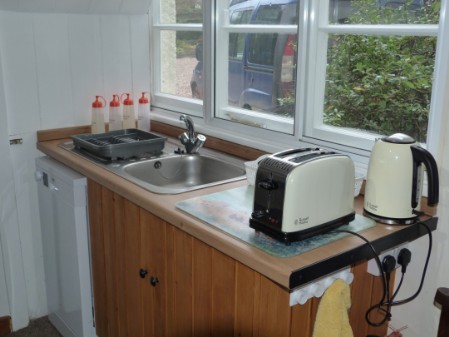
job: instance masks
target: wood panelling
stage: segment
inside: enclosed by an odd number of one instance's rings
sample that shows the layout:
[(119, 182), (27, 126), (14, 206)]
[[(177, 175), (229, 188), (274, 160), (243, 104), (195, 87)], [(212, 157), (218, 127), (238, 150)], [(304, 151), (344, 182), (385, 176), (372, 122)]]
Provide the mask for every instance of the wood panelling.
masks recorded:
[(213, 277), (212, 264), (212, 248), (198, 240), (194, 240), (193, 251), (193, 305), (194, 335), (199, 337), (206, 336), (210, 336), (212, 331), (212, 303), (208, 294), (212, 293), (212, 281)]
[(235, 291), (237, 301), (235, 311), (234, 335), (245, 337), (253, 336), (253, 332), (255, 333), (257, 327), (255, 323), (255, 320), (258, 315), (258, 303), (256, 302), (259, 298), (258, 296), (260, 289), (260, 275), (259, 275), (249, 268), (240, 263), (236, 263), (235, 270), (235, 275), (238, 280), (241, 280), (237, 284)]
[(141, 299), (142, 301), (142, 288), (144, 281), (139, 275), (139, 270), (143, 267), (140, 256), (141, 250), (141, 237), (139, 212), (139, 208), (134, 204), (128, 201), (124, 201), (124, 222), (119, 226), (125, 226), (124, 232), (125, 242), (125, 249), (121, 252), (117, 252), (124, 261), (124, 285), (118, 285), (121, 290), (125, 292), (126, 296), (125, 309), (126, 307), (126, 330), (128, 336), (143, 337), (143, 313)]
[[(167, 294), (169, 286), (168, 276), (169, 272), (166, 251), (167, 241), (167, 237), (174, 235), (169, 229), (166, 223), (157, 218), (152, 214), (141, 209), (140, 213), (141, 237), (141, 266), (147, 270), (148, 274), (143, 284), (142, 302), (144, 327), (144, 336), (163, 336), (168, 335), (167, 330), (168, 324), (172, 324), (167, 315)], [(150, 282), (152, 277), (157, 278), (158, 282), (154, 287)]]
[[(316, 297), (303, 305), (289, 306), (289, 292), (285, 289), (259, 273), (184, 232), (89, 179), (88, 183), (94, 296), (97, 336), (102, 337), (139, 337), (164, 336), (195, 337), (199, 336), (286, 337), (311, 337), (319, 301)], [(370, 333), (385, 335), (386, 327), (374, 328), (368, 327), (364, 317), (367, 309), (374, 303), (378, 302), (382, 293), (381, 282), (367, 273), (366, 262), (353, 267), (355, 278), (351, 287), (352, 305), (349, 314), (354, 336), (365, 336)], [(143, 279), (138, 273), (141, 269), (148, 271)]]
[[(249, 160), (253, 160), (266, 153), (260, 150), (252, 148), (231, 142), (204, 134), (208, 137), (204, 146), (221, 152), (227, 153), (234, 156)], [(184, 129), (156, 121), (152, 121), (151, 124), (152, 131), (160, 133), (177, 139), (179, 135), (185, 131)]]
[(4, 337), (8, 335), (12, 332), (11, 329), (11, 317), (9, 316), (3, 316), (1, 317), (0, 318), (0, 337)]
[(212, 303), (212, 334), (219, 337), (232, 336), (234, 333), (234, 323), (236, 300), (235, 295), (235, 287), (239, 280), (236, 279), (235, 272), (235, 260), (227, 256), (216, 250), (212, 250), (212, 293), (210, 299)]
[(192, 254), (193, 237), (179, 230), (175, 229), (174, 244), (174, 260), (172, 264), (174, 277), (174, 284), (170, 285), (175, 290), (174, 299), (174, 318), (176, 322), (175, 327), (175, 336), (184, 337), (192, 336), (193, 330), (193, 308), (192, 304), (193, 296), (192, 292), (193, 284), (192, 269), (193, 265)]
[(61, 128), (60, 128), (37, 131), (37, 141), (40, 142), (67, 138), (73, 135), (81, 134), (86, 133), (90, 133), (91, 129), (90, 125), (84, 125), (84, 126)]

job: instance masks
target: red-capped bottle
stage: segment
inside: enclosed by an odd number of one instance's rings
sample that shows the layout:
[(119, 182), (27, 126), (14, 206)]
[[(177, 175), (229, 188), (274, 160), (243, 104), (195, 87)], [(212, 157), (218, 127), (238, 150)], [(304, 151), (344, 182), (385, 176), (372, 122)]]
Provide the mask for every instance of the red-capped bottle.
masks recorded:
[(136, 121), (134, 109), (134, 103), (132, 98), (130, 98), (130, 94), (126, 92), (126, 94), (122, 94), (122, 98), (124, 95), (128, 96), (123, 100), (123, 128), (125, 129), (136, 128)]
[(122, 129), (123, 127), (123, 118), (121, 109), (120, 104), (120, 100), (118, 95), (114, 94), (109, 106), (109, 131), (113, 131)]
[(91, 133), (95, 134), (98, 133), (104, 133), (105, 131), (105, 122), (104, 111), (106, 103), (106, 100), (101, 96), (96, 96), (95, 100), (92, 104), (92, 116), (91, 129)]
[(139, 99), (138, 109), (137, 128), (144, 131), (150, 131), (150, 98), (144, 95), (149, 93), (145, 92), (142, 92), (142, 96)]

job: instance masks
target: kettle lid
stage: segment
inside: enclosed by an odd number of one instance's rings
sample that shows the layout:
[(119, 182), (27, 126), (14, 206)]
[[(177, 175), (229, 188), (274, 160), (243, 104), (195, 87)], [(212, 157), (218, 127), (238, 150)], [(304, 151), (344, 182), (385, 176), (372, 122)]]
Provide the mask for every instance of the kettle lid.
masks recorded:
[(399, 133), (398, 133), (385, 137), (383, 137), (382, 140), (383, 141), (390, 143), (401, 144), (412, 144), (416, 142), (413, 138), (405, 134)]

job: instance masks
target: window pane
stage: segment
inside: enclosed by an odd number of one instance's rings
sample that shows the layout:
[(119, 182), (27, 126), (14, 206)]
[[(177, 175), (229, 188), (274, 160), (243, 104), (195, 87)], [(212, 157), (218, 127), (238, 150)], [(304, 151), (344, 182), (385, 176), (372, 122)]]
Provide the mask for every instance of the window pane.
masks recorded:
[(161, 23), (170, 24), (179, 23), (177, 24), (194, 23), (202, 23), (202, 0), (164, 0), (160, 2), (161, 13), (160, 18)]
[(230, 23), (233, 24), (249, 24), (253, 9), (251, 8), (249, 9), (247, 9), (237, 10), (233, 12), (230, 18)]
[(428, 114), (429, 113), (436, 44), (436, 37), (385, 36), (343, 35), (331, 35), (329, 39), (328, 60), (325, 96), (324, 117), (324, 123), (328, 125), (359, 129), (386, 135), (398, 132), (403, 132), (422, 142), (426, 141)]
[(352, 24), (438, 24), (439, 20), (440, 0), (348, 0), (330, 0), (329, 23)]
[[(297, 51), (298, 47), (297, 30), (298, 23), (297, 0), (256, 1), (252, 0), (231, 0), (229, 4), (229, 24), (234, 25), (261, 25), (253, 30), (242, 27), (237, 30), (234, 26), (228, 34), (228, 51), (224, 50), (224, 54), (229, 56), (221, 58), (222, 52), (218, 49), (220, 64), (217, 62), (217, 92), (219, 105), (214, 116), (245, 124), (288, 133), (293, 133), (293, 121), (296, 102), (296, 93)], [(220, 81), (220, 76), (227, 79), (227, 83)]]
[(230, 45), (228, 84), (228, 101), (230, 106), (265, 112), (285, 116), (293, 117), (295, 102), (296, 62), (297, 38), (296, 34), (280, 34), (262, 33), (244, 34), (230, 33), (229, 37)]
[(281, 4), (274, 4), (270, 3), (264, 4), (264, 2), (252, 1), (231, 1), (229, 6), (230, 18), (230, 24), (252, 24), (275, 25), (284, 24), (282, 25), (297, 24), (297, 19), (296, 0), (286, 0)]
[(194, 95), (200, 90), (202, 91), (202, 84), (200, 89), (195, 81), (196, 73), (202, 74), (202, 33), (189, 31), (170, 31), (166, 30), (161, 32), (161, 89), (162, 93), (170, 94), (185, 97), (198, 97)]

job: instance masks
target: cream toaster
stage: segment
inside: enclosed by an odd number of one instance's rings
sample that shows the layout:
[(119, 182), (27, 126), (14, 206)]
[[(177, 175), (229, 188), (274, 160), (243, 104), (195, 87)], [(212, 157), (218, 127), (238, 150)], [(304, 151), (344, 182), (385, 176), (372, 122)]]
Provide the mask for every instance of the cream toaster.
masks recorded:
[(287, 243), (304, 239), (324, 232), (348, 223), (355, 218), (354, 203), (354, 164), (348, 156), (318, 148), (302, 148), (284, 151), (269, 156), (260, 161), (256, 175), (253, 208), (250, 220), (250, 227), (262, 232), (280, 241)]

